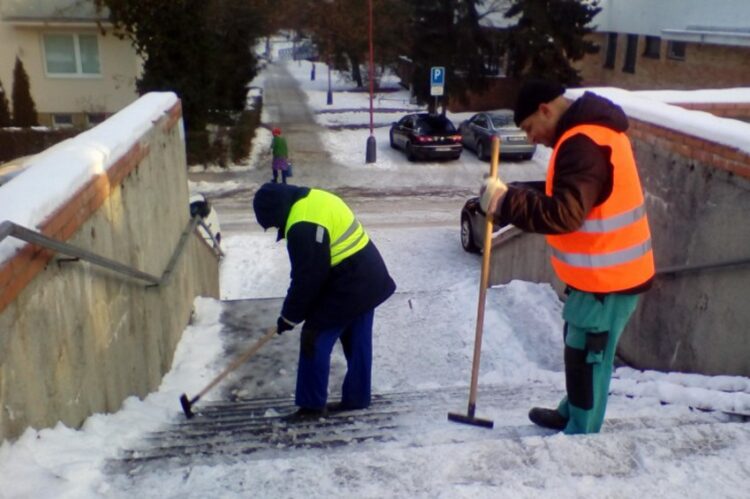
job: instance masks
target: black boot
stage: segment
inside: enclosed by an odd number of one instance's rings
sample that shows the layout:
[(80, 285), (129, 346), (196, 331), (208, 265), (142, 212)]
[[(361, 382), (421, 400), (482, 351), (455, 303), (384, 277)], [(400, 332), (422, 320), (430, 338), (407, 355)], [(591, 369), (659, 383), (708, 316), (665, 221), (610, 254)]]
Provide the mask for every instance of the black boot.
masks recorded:
[(346, 405), (341, 402), (334, 402), (327, 404), (327, 411), (330, 413), (335, 413), (352, 411), (364, 409), (367, 407), (355, 407), (348, 405)]
[(296, 412), (282, 417), (281, 419), (288, 422), (293, 422), (314, 421), (328, 416), (328, 412), (326, 408), (299, 408)]
[(547, 428), (560, 431), (566, 427), (568, 420), (561, 415), (556, 409), (550, 409), (534, 407), (529, 412), (529, 419), (536, 425)]

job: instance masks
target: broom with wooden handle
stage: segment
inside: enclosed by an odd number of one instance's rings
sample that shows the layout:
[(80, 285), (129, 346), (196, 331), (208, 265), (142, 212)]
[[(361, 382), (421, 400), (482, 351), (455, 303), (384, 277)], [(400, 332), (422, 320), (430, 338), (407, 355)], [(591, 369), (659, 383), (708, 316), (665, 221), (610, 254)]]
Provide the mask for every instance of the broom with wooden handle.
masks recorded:
[(230, 373), (236, 369), (250, 358), (264, 345), (277, 334), (277, 329), (275, 326), (268, 329), (266, 333), (249, 349), (235, 360), (217, 376), (202, 390), (192, 399), (188, 399), (187, 394), (181, 394), (180, 401), (185, 416), (189, 419), (195, 416), (191, 408), (196, 402)]
[[(449, 413), (447, 418), (451, 421), (491, 428), (495, 425), (493, 421), (475, 417), (478, 379), (485, 308), (486, 294), (489, 282), (489, 273), (493, 224), (491, 215), (487, 213), (486, 217), (483, 246), (483, 252), (477, 313), (474, 350), (473, 357), (471, 380), (467, 414)], [(499, 159), (500, 146), (498, 137), (493, 137), (491, 145), (491, 154), (490, 177), (497, 178)]]

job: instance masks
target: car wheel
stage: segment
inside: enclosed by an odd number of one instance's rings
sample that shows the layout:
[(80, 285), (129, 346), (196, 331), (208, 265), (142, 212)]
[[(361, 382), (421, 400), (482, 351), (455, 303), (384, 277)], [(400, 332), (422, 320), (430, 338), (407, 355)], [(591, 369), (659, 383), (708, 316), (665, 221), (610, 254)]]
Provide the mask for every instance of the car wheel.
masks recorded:
[(406, 155), (408, 160), (412, 162), (416, 160), (416, 157), (410, 142), (407, 142), (405, 148)]
[(483, 146), (482, 142), (477, 142), (476, 149), (476, 154), (478, 159), (483, 160), (485, 159), (484, 144)]
[(473, 239), (472, 226), (471, 221), (468, 215), (462, 213), (461, 220), (461, 230), (460, 235), (461, 239), (461, 243), (464, 250), (471, 253), (479, 253), (479, 247), (475, 243)]
[(390, 143), (390, 147), (394, 149), (397, 149), (394, 139), (392, 130), (389, 135)]

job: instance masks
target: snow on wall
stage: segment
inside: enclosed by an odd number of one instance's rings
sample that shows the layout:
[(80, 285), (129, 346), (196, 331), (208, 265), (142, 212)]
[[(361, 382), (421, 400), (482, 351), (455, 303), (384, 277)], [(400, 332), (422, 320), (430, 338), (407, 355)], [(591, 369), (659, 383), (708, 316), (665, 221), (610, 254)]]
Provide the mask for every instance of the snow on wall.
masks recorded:
[[(718, 117), (704, 111), (690, 110), (667, 103), (670, 102), (686, 102), (688, 92), (634, 92), (612, 87), (568, 89), (565, 96), (571, 99), (576, 99), (586, 91), (590, 91), (606, 98), (621, 106), (627, 115), (639, 120), (738, 149), (750, 155), (750, 124), (736, 120)], [(736, 102), (750, 102), (750, 87), (742, 89), (732, 89), (727, 95)], [(706, 91), (698, 92), (693, 96), (700, 102), (718, 102), (719, 96), (722, 91), (718, 90), (710, 92)]]
[[(76, 192), (96, 176), (105, 172), (124, 154), (166, 113), (178, 102), (177, 96), (170, 92), (147, 94), (97, 126), (71, 139), (66, 140), (24, 161), (25, 171), (0, 187), (0, 222), (8, 220), (33, 230), (70, 198)], [(0, 264), (10, 258), (25, 243), (14, 238), (7, 238), (0, 242)]]

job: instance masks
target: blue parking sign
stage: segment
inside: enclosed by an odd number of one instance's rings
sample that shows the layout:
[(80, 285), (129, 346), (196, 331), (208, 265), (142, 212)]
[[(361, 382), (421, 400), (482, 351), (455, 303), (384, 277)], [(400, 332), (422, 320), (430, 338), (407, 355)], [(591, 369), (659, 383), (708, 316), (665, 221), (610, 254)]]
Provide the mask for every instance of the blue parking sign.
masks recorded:
[(431, 85), (443, 86), (445, 81), (445, 67), (431, 67)]
[(444, 94), (445, 72), (445, 67), (431, 67), (430, 74), (430, 95), (435, 96), (441, 96)]

